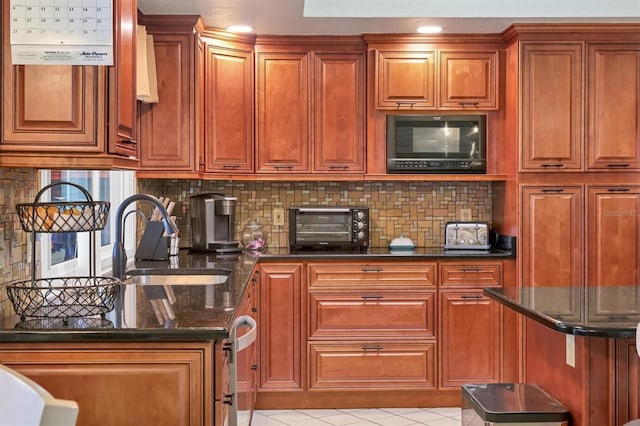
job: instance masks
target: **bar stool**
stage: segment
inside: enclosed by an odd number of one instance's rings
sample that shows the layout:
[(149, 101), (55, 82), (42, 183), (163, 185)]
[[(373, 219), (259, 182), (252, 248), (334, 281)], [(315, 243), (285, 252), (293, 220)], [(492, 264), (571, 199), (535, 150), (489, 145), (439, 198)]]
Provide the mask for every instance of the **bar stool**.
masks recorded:
[(0, 425), (15, 426), (75, 426), (78, 414), (78, 404), (74, 401), (64, 400), (55, 398), (41, 386), (18, 372), (0, 364)]

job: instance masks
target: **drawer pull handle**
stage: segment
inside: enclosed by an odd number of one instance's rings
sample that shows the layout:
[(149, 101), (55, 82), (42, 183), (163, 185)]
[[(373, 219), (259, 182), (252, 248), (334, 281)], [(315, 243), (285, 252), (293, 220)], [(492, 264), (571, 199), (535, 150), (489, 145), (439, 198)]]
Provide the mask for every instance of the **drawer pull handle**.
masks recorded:
[(370, 345), (363, 345), (361, 349), (366, 352), (367, 351), (379, 351), (383, 350), (383, 346), (377, 345), (368, 346)]
[(478, 300), (482, 298), (482, 296), (480, 295), (462, 295), (462, 299), (465, 300)]
[(628, 188), (609, 188), (608, 191), (611, 192), (628, 192), (631, 190)]
[(223, 404), (229, 405), (229, 406), (233, 405), (233, 394), (224, 394), (223, 397)]
[(381, 295), (363, 295), (362, 298), (364, 300), (379, 300), (383, 299), (383, 296)]
[(468, 106), (469, 106), (473, 107), (478, 108), (479, 102), (459, 102), (459, 105), (464, 108)]
[(624, 163), (619, 163), (615, 164), (607, 164), (607, 167), (610, 168), (623, 168), (630, 167), (630, 164)]
[(481, 268), (476, 268), (478, 267), (472, 268), (474, 267), (469, 267), (467, 268), (462, 268), (461, 271), (464, 272), (480, 272), (481, 270)]
[(383, 270), (383, 268), (379, 267), (366, 267), (361, 269), (363, 273), (364, 271), (365, 273), (369, 272), (382, 272)]
[(223, 169), (236, 169), (240, 168), (240, 165), (234, 164), (224, 164), (223, 167)]
[(347, 165), (331, 165), (330, 164), (329, 169), (334, 170), (346, 170), (350, 167)]
[(274, 165), (273, 167), (278, 170), (281, 169), (285, 169), (289, 170), (293, 169), (294, 166), (292, 165)]
[(400, 108), (404, 106), (409, 106), (410, 109), (414, 109), (413, 108), (416, 103), (415, 101), (398, 101), (397, 103), (396, 101), (397, 108)]
[(541, 166), (544, 168), (560, 168), (564, 167), (564, 164), (560, 163), (554, 163), (550, 164), (542, 164)]
[(560, 193), (564, 191), (562, 188), (548, 188), (541, 191), (544, 193)]

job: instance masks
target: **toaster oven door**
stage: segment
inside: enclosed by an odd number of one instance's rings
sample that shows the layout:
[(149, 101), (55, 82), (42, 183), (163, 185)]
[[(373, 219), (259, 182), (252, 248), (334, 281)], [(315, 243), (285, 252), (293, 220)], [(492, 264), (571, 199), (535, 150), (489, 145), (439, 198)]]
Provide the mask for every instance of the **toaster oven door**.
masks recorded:
[(312, 246), (350, 244), (352, 237), (352, 217), (350, 209), (325, 209), (301, 208), (296, 211), (295, 224), (295, 229), (293, 230), (294, 240), (293, 245)]

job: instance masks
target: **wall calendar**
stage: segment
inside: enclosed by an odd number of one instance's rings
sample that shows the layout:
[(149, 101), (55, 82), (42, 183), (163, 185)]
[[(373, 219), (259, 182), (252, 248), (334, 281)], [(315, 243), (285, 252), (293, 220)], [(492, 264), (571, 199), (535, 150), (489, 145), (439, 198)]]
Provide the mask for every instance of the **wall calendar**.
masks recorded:
[(10, 39), (12, 51), (12, 64), (19, 64), (113, 65), (113, 0), (10, 0)]

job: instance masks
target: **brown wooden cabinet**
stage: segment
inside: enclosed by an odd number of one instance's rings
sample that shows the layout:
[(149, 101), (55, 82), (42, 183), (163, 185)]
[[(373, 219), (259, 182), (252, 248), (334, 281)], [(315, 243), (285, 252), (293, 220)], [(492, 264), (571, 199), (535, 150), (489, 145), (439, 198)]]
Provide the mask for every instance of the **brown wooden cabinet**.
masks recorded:
[(57, 398), (75, 400), (80, 406), (78, 424), (116, 426), (132, 424), (144, 426), (209, 425), (213, 424), (214, 393), (212, 380), (214, 373), (212, 362), (214, 355), (214, 344), (210, 342), (195, 343), (187, 342), (165, 343), (43, 343), (15, 344), (4, 343), (0, 345), (0, 362), (22, 373), (42, 386)]
[(621, 170), (640, 169), (640, 127), (636, 124), (640, 122), (640, 82), (637, 77), (640, 73), (640, 48), (638, 43), (609, 43), (607, 44), (589, 44), (587, 76), (588, 81), (587, 126), (587, 168), (597, 170)]
[(376, 53), (376, 89), (375, 93), (376, 107), (380, 109), (435, 109), (436, 105), (435, 96), (435, 72), (436, 52), (427, 50), (419, 52), (403, 51), (389, 51), (381, 50)]
[(114, 66), (109, 68), (109, 109), (108, 113), (109, 153), (138, 158), (138, 149), (136, 137), (137, 120), (136, 105), (137, 100), (136, 85), (136, 51), (137, 45), (136, 41), (137, 19), (137, 0), (121, 0), (114, 3), (115, 13), (114, 44)]
[[(587, 219), (588, 225), (586, 237), (588, 253), (587, 257), (588, 271), (586, 283), (592, 286), (628, 286), (637, 287), (640, 283), (640, 186), (621, 186), (610, 187), (592, 186), (588, 187), (588, 196)], [(636, 298), (628, 301), (637, 312)]]
[(205, 111), (204, 172), (240, 174), (254, 172), (254, 147), (253, 96), (254, 92), (253, 77), (253, 56), (252, 45), (229, 41), (221, 35), (209, 34), (206, 41), (204, 88), (205, 88)]
[[(583, 201), (582, 188), (575, 186), (539, 186), (521, 188), (522, 233), (519, 239), (522, 245), (521, 255), (520, 282), (522, 286), (532, 287), (539, 286), (582, 286), (583, 220)], [(578, 300), (571, 300), (568, 306), (569, 301), (559, 301), (568, 311)]]
[(256, 47), (256, 129), (257, 173), (279, 174), (302, 173), (364, 173), (365, 133), (365, 70), (364, 47), (358, 39), (336, 40), (336, 46), (327, 45), (327, 41), (321, 37), (316, 39), (306, 39), (296, 44), (296, 38), (288, 41), (281, 38), (258, 40)]
[(313, 86), (314, 111), (313, 128), (313, 172), (348, 173), (364, 173), (365, 133), (365, 61), (364, 52), (331, 53), (315, 52), (313, 56)]
[(449, 290), (440, 292), (440, 332), (439, 336), (440, 356), (440, 387), (460, 386), (464, 383), (477, 382), (497, 382), (501, 381), (502, 347), (501, 318), (501, 308), (498, 303), (483, 295), (482, 290), (468, 289), (463, 291)]
[(302, 390), (305, 385), (303, 376), (305, 351), (302, 342), (304, 329), (303, 325), (302, 298), (304, 293), (303, 270), (303, 264), (267, 264), (260, 265), (260, 305), (259, 310), (260, 360), (260, 392), (276, 390), (293, 391)]
[(435, 263), (378, 262), (369, 263), (351, 262), (311, 263), (307, 264), (308, 342), (308, 359), (309, 389), (400, 389), (410, 387), (435, 388), (436, 348), (435, 334), (436, 324), (436, 306)]
[(440, 79), (438, 108), (458, 110), (463, 109), (480, 109), (484, 110), (499, 109), (499, 78), (498, 55), (497, 50), (483, 51), (457, 51), (441, 50), (439, 53)]
[(256, 57), (257, 65), (256, 88), (257, 92), (256, 125), (257, 172), (310, 172), (309, 142), (311, 138), (309, 123), (309, 52), (266, 52), (258, 51)]
[(584, 45), (580, 43), (525, 42), (521, 46), (521, 94), (522, 98), (520, 164), (520, 171), (578, 170), (582, 169), (583, 121), (583, 73), (582, 62)]
[(637, 391), (640, 387), (640, 359), (637, 352), (635, 339), (616, 339), (616, 375), (615, 377), (616, 381), (617, 413), (618, 417), (617, 420), (618, 424), (625, 424), (634, 420), (640, 418), (640, 395)]
[(120, 1), (114, 10), (115, 34), (114, 38), (115, 66), (108, 76), (107, 67), (59, 65), (12, 65), (9, 39), (9, 2), (2, 2), (2, 92), (3, 104), (1, 115), (2, 126), (0, 140), (0, 166), (50, 168), (86, 168), (136, 167), (137, 163), (137, 146), (135, 142), (135, 79), (134, 75), (135, 35), (137, 12), (135, 0)]
[(145, 17), (143, 22), (147, 28), (147, 32), (153, 35), (157, 74), (159, 103), (140, 104), (139, 120), (140, 130), (140, 170), (151, 171), (191, 172), (195, 171), (196, 151), (196, 105), (194, 101), (196, 42), (193, 33), (194, 20), (168, 26), (166, 17)]

